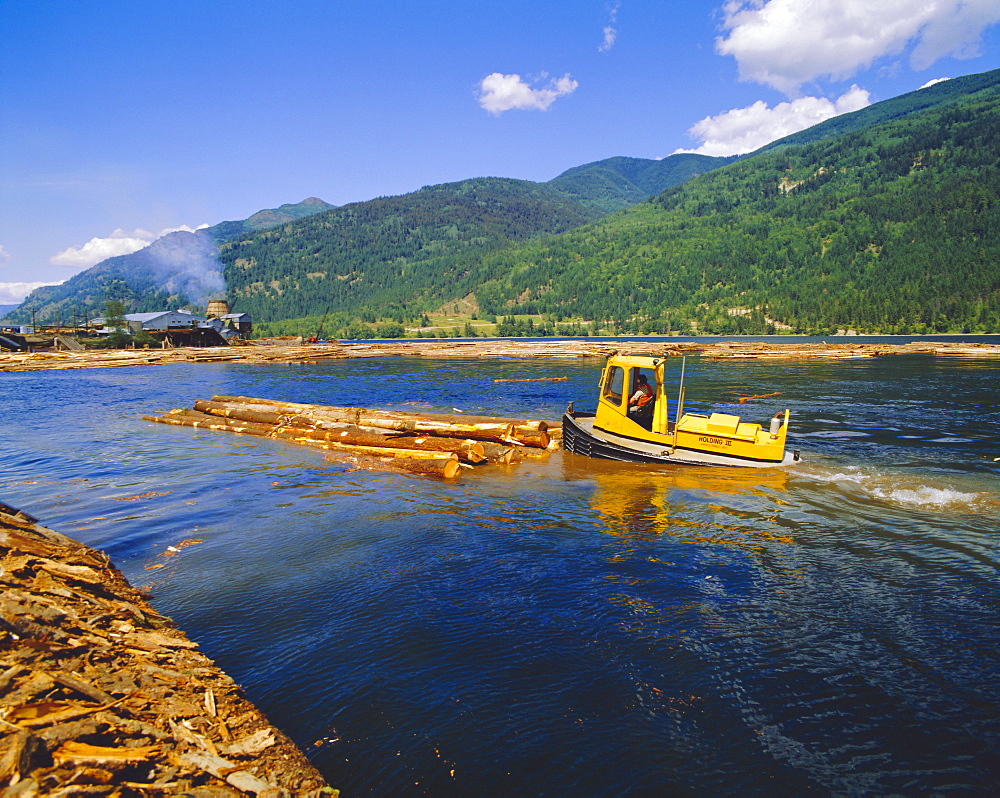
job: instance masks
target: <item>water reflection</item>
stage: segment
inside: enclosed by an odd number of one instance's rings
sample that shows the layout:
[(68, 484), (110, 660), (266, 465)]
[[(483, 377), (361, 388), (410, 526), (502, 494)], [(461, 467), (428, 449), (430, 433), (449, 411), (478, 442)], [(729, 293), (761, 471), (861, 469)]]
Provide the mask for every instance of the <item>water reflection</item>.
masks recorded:
[[(782, 500), (776, 496), (786, 490), (789, 475), (782, 469), (685, 468), (666, 466), (646, 466), (593, 459), (567, 453), (563, 457), (563, 472), (566, 480), (590, 480), (595, 488), (590, 503), (595, 515), (603, 524), (605, 533), (622, 539), (650, 539), (667, 534), (686, 542), (704, 542), (707, 537), (788, 539), (753, 525), (721, 523), (720, 518), (728, 514), (739, 514), (738, 508), (712, 503), (712, 498), (762, 497), (771, 503), (780, 504)], [(716, 517), (710, 521), (697, 520), (705, 511)], [(750, 521), (754, 514), (746, 514)], [(702, 507), (702, 512), (691, 512)]]

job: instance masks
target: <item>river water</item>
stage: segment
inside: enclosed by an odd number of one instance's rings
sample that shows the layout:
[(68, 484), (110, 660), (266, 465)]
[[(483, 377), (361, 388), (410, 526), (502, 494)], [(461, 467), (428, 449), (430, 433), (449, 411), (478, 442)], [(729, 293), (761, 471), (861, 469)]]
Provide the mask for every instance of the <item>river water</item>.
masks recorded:
[[(476, 468), (455, 481), (347, 469), (313, 450), (281, 442), (147, 423), (141, 417), (222, 393), (330, 404), (558, 418), (567, 402), (592, 408), (601, 363), (581, 360), (464, 360), (374, 359), (303, 365), (196, 365), (1, 374), (0, 498), (37, 516), (44, 524), (108, 552), (133, 584), (151, 589), (156, 609), (174, 618), (346, 795), (926, 794), (988, 792), (1000, 779), (1000, 581), (998, 577), (1000, 438), (1000, 362), (921, 356), (841, 361), (719, 362), (687, 359), (687, 410), (724, 409), (762, 423), (780, 409), (791, 408), (790, 446), (801, 450), (803, 462), (787, 470), (640, 468), (558, 452), (512, 466)], [(493, 382), (544, 376), (568, 377), (562, 382)], [(736, 396), (781, 393), (739, 405)]]

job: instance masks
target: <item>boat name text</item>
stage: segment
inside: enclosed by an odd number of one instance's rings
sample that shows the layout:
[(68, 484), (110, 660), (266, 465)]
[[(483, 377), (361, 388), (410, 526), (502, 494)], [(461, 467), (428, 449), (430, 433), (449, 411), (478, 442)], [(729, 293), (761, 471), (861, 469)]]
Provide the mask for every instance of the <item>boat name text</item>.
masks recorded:
[(731, 446), (733, 441), (720, 438), (706, 436), (699, 436), (698, 441), (702, 443), (715, 446)]

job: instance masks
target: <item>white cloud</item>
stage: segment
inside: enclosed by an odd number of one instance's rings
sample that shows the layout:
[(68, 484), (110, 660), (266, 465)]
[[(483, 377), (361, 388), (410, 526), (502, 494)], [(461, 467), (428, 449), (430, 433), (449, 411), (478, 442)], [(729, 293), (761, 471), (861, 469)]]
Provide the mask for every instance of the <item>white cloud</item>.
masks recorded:
[(609, 24), (603, 28), (603, 37), (602, 44), (597, 48), (601, 52), (606, 52), (614, 46), (617, 38), (617, 31), (616, 26), (618, 12), (621, 6), (621, 2), (617, 2), (610, 10), (609, 15)]
[(5, 251), (3, 245), (0, 245), (0, 264), (4, 263), (10, 260), (11, 258), (10, 254)]
[(901, 55), (909, 48), (909, 62), (914, 69), (925, 69), (944, 56), (968, 58), (979, 54), (982, 31), (1000, 20), (1000, 4), (995, 0), (802, 0), (726, 0), (723, 26), (729, 35), (716, 39), (717, 52), (737, 58), (741, 80), (763, 83), (793, 96), (803, 83), (822, 77), (845, 80), (883, 57)]
[(603, 30), (603, 39), (602, 44), (597, 48), (601, 52), (606, 52), (612, 48), (617, 38), (617, 31), (614, 27), (606, 26)]
[(78, 269), (88, 268), (107, 258), (131, 253), (146, 247), (155, 240), (169, 233), (181, 231), (191, 232), (209, 226), (204, 224), (197, 228), (182, 225), (178, 227), (167, 228), (157, 233), (139, 229), (129, 233), (119, 228), (104, 238), (93, 238), (79, 247), (70, 247), (51, 257), (50, 262), (56, 265), (66, 266)]
[(929, 81), (920, 87), (922, 89), (950, 80), (950, 78), (938, 78)]
[(120, 229), (116, 229), (108, 238), (93, 238), (79, 247), (70, 247), (50, 258), (50, 262), (57, 265), (73, 267), (78, 269), (88, 267), (110, 257), (132, 253), (147, 246), (151, 241), (129, 235)]
[(43, 282), (0, 282), (0, 304), (20, 304), (34, 289), (48, 285), (57, 285), (61, 283)]
[(512, 109), (529, 110), (546, 110), (558, 97), (570, 94), (580, 85), (567, 74), (561, 78), (553, 79), (544, 87), (534, 88), (517, 74), (503, 74), (496, 71), (481, 80), (478, 101), (482, 108), (495, 115)]
[(834, 102), (821, 97), (802, 97), (789, 102), (780, 103), (772, 108), (761, 100), (748, 107), (733, 110), (701, 120), (689, 129), (689, 134), (703, 143), (695, 150), (677, 150), (676, 153), (689, 152), (714, 156), (721, 156), (751, 152), (770, 142), (841, 114), (861, 109), (870, 104), (870, 92), (853, 85), (850, 90)]

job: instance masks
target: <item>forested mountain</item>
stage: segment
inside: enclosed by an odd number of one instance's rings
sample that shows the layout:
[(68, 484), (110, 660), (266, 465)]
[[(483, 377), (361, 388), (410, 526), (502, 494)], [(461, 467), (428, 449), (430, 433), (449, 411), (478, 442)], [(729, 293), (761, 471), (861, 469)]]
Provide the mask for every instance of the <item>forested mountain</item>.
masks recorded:
[(410, 194), (350, 204), (304, 220), (220, 245), (230, 300), (261, 321), (364, 308), (378, 309), (383, 315), (409, 317), (428, 303), (455, 294), (455, 287), (486, 254), (540, 234), (560, 232), (583, 224), (599, 215), (545, 184), (501, 178), (480, 178), (428, 187)]
[(348, 205), (307, 219), (220, 245), (230, 299), (262, 321), (356, 310), (400, 320), (412, 318), (431, 305), (475, 287), (468, 278), (482, 257), (541, 235), (564, 231), (629, 206), (733, 159), (684, 154), (660, 160), (617, 157), (573, 168), (546, 183), (491, 177), (425, 187), (418, 192)]
[(483, 312), (499, 314), (538, 313), (616, 321), (621, 331), (739, 333), (789, 328), (801, 332), (826, 332), (849, 328), (870, 332), (1000, 332), (1000, 94), (995, 71), (989, 87), (876, 126), (802, 145), (788, 144), (739, 161), (664, 192), (661, 196), (583, 228), (486, 258), (472, 279), (481, 280), (475, 292)]
[[(206, 262), (205, 238), (219, 246), (228, 266), (239, 258), (241, 266), (227, 271), (230, 304), (263, 320), (322, 313), (331, 308), (347, 311), (383, 306), (389, 316), (402, 318), (401, 306), (419, 297), (434, 298), (446, 293), (467, 260), (537, 235), (562, 231), (641, 201), (664, 189), (730, 160), (680, 154), (663, 160), (614, 158), (577, 167), (544, 184), (498, 178), (483, 178), (427, 187), (411, 194), (362, 202), (340, 209), (317, 198), (258, 212), (246, 220), (221, 222), (192, 236), (173, 234), (136, 253), (110, 258), (58, 286), (37, 288), (8, 319), (27, 322), (33, 308), (39, 321), (50, 322), (100, 312), (108, 298), (122, 301), (130, 313), (203, 304), (207, 295), (226, 290), (218, 285), (221, 266)], [(179, 248), (191, 247), (190, 258), (180, 259)], [(208, 281), (202, 286), (190, 279), (197, 272)], [(329, 268), (315, 269), (317, 261), (328, 258)], [(305, 260), (299, 253), (307, 248), (312, 254)], [(179, 274), (170, 271), (182, 259)], [(323, 213), (323, 222), (309, 221)]]

